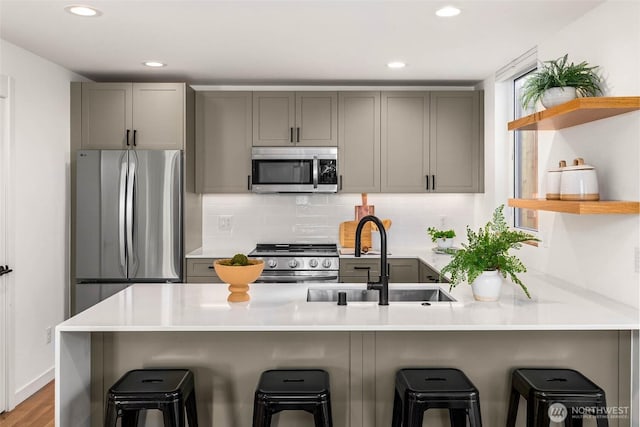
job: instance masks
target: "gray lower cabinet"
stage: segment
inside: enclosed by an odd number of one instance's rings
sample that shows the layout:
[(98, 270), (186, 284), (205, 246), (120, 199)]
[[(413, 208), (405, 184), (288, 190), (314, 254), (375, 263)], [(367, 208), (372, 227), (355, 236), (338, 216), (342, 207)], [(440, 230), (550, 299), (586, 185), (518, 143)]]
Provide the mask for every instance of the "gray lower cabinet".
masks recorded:
[(364, 192), (371, 193), (380, 192), (380, 92), (339, 92), (338, 97), (338, 142), (339, 160), (338, 164), (339, 172), (339, 192)]
[(213, 266), (214, 258), (188, 258), (186, 261), (187, 268), (186, 275), (186, 283), (222, 283), (222, 280), (217, 275)]
[[(365, 283), (368, 278), (372, 281), (378, 280), (380, 275), (380, 258), (377, 257), (373, 258), (340, 258), (339, 281), (342, 283)], [(415, 258), (388, 258), (389, 282), (394, 283), (419, 283), (419, 273), (418, 260)]]
[(429, 266), (423, 262), (419, 262), (419, 283), (450, 283), (446, 278), (440, 278), (439, 273), (434, 270)]
[(440, 91), (438, 92), (382, 92), (381, 123), (381, 191), (414, 193), (433, 192), (449, 193), (460, 192), (483, 192), (483, 136), (482, 91)]
[(329, 91), (314, 91), (310, 92), (253, 92), (253, 146), (337, 146), (337, 126), (338, 97), (337, 92)]
[(82, 83), (81, 108), (81, 149), (121, 149), (134, 146), (140, 149), (184, 149), (185, 139), (186, 90), (184, 83)]
[(342, 283), (347, 283), (351, 282), (356, 283), (366, 283), (368, 279), (371, 280), (377, 280), (380, 274), (380, 262), (379, 258), (341, 258), (339, 268), (339, 281)]
[(252, 124), (252, 93), (235, 91), (202, 91), (196, 93), (196, 193), (245, 193), (250, 191)]
[(402, 259), (400, 258), (393, 258), (388, 260), (389, 276), (389, 281), (393, 283), (419, 283), (419, 263), (417, 259), (413, 258)]

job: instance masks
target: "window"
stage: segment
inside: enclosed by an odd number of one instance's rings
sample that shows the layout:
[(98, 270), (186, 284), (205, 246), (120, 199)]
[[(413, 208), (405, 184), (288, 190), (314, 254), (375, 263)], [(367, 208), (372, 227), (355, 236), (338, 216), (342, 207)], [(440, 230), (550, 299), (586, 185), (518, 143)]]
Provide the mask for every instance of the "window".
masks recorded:
[[(514, 134), (514, 198), (537, 198), (538, 194), (538, 156), (537, 131), (517, 130)], [(520, 101), (522, 88), (526, 81), (536, 69), (534, 69), (514, 79), (513, 84), (513, 103), (514, 119), (525, 116), (534, 112), (534, 106), (524, 109)], [(538, 212), (535, 210), (516, 208), (514, 214), (514, 227), (534, 231), (538, 231)]]

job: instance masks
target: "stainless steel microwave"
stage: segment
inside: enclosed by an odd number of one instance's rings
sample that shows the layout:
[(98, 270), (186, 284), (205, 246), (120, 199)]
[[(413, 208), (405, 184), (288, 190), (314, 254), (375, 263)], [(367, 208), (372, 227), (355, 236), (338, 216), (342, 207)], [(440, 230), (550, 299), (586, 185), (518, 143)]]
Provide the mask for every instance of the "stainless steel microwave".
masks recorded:
[(252, 170), (251, 187), (253, 192), (260, 193), (306, 193), (315, 192), (336, 193), (338, 188), (337, 165), (337, 147), (252, 147)]

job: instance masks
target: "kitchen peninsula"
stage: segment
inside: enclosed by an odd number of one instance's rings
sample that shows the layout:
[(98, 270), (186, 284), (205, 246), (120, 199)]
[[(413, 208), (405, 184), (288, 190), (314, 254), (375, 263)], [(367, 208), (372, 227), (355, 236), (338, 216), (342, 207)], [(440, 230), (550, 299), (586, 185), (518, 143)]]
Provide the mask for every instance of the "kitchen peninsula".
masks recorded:
[[(271, 368), (294, 367), (321, 367), (330, 373), (334, 426), (380, 427), (390, 425), (395, 370), (409, 366), (451, 366), (463, 369), (480, 390), (483, 420), (489, 427), (505, 424), (510, 369), (522, 366), (558, 366), (579, 369), (606, 390), (608, 406), (632, 407), (628, 418), (612, 419), (610, 426), (629, 426), (637, 413), (637, 380), (637, 344), (639, 324), (637, 310), (594, 293), (531, 272), (522, 276), (533, 295), (531, 301), (515, 286), (505, 285), (499, 303), (475, 303), (468, 286), (457, 286), (451, 293), (460, 303), (424, 306), (419, 303), (395, 303), (383, 308), (374, 302), (352, 303), (342, 307), (330, 302), (306, 302), (308, 287), (350, 286), (346, 284), (256, 284), (251, 286), (251, 301), (246, 305), (228, 304), (226, 286), (218, 284), (137, 284), (62, 323), (56, 329), (56, 424), (62, 426), (101, 426), (105, 391), (127, 370), (143, 367), (187, 366), (195, 372), (199, 418), (202, 424), (241, 427), (250, 425), (254, 389), (261, 371)], [(288, 412), (281, 415), (278, 427), (304, 425), (306, 413)], [(444, 256), (426, 255), (420, 259), (440, 268)], [(437, 410), (426, 416), (436, 425), (446, 425)], [(394, 284), (390, 287), (422, 286), (417, 284)], [(149, 413), (147, 426), (154, 417)]]

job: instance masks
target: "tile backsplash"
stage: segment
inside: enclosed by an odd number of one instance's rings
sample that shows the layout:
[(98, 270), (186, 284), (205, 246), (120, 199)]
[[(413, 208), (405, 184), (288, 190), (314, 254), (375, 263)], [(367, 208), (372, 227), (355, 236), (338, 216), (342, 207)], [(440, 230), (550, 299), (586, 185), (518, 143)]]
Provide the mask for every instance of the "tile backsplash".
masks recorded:
[[(338, 243), (338, 231), (340, 222), (354, 220), (354, 206), (361, 204), (361, 194), (236, 194), (232, 195), (203, 195), (203, 250), (249, 251), (258, 243), (325, 242)], [(392, 225), (388, 233), (389, 249), (404, 247), (412, 248), (433, 245), (426, 233), (428, 226), (454, 228), (458, 236), (456, 242), (464, 240), (466, 224), (474, 226), (474, 213), (475, 199), (481, 195), (469, 194), (368, 194), (368, 204), (375, 206), (375, 215), (382, 219), (388, 218), (392, 220)]]

